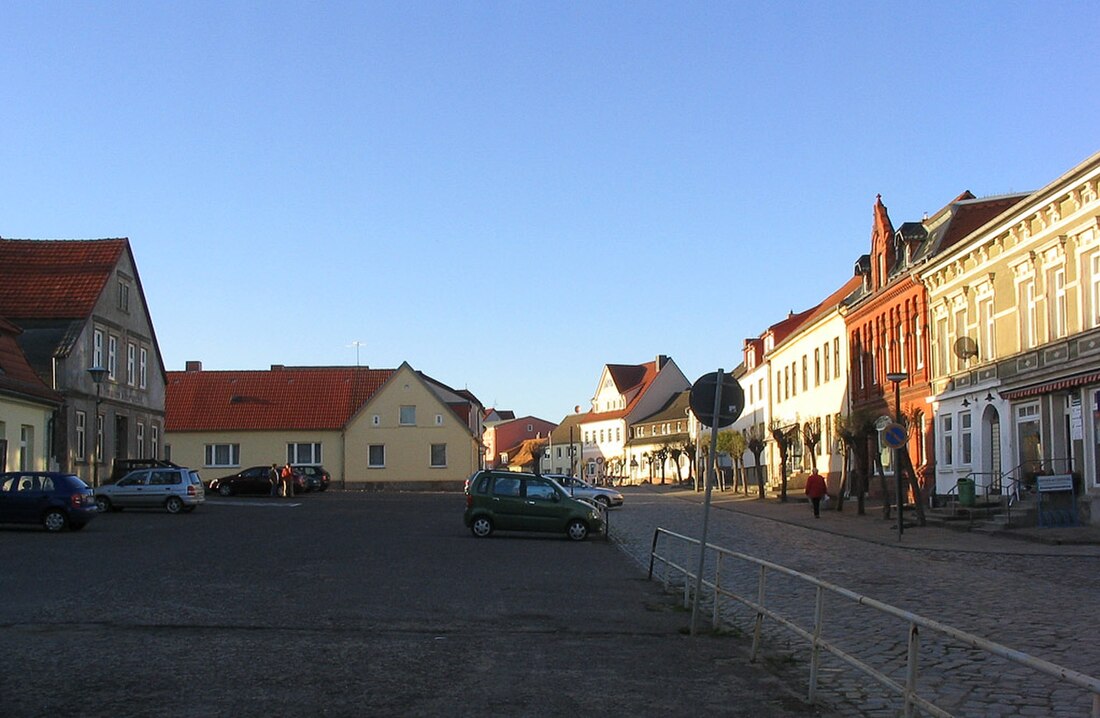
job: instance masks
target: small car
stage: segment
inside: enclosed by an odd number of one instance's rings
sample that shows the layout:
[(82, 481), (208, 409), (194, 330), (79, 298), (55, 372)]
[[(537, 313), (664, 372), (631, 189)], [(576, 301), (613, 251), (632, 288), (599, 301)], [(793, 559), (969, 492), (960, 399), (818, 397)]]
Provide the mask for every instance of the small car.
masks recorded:
[(174, 468), (161, 467), (133, 470), (114, 483), (95, 488), (95, 502), (101, 511), (119, 511), (125, 508), (163, 508), (173, 514), (192, 511), (206, 500), (204, 487), (197, 471), (180, 467)]
[(321, 466), (313, 465), (292, 465), (293, 470), (303, 475), (306, 482), (306, 491), (325, 491), (329, 487), (331, 480), (331, 474)]
[[(229, 496), (241, 494), (271, 495), (270, 466), (254, 466), (242, 470), (232, 475), (215, 479), (209, 482), (207, 489), (215, 492), (222, 496)], [(294, 473), (294, 490), (296, 494), (306, 492), (306, 479), (299, 471)], [(281, 466), (277, 466), (277, 471), (281, 471)]]
[(495, 530), (510, 531), (562, 532), (575, 541), (581, 541), (591, 534), (601, 534), (605, 527), (603, 512), (590, 503), (571, 498), (564, 489), (552, 479), (532, 474), (504, 471), (485, 470), (475, 473), (467, 483), (464, 522), (476, 538), (489, 537)]
[(606, 508), (621, 506), (625, 500), (622, 493), (614, 489), (596, 486), (588, 483), (581, 479), (562, 474), (549, 474), (548, 476), (558, 482), (573, 498), (585, 498), (592, 499)]
[(0, 523), (41, 523), (49, 532), (59, 532), (65, 529), (80, 530), (99, 514), (91, 488), (75, 475), (56, 472), (0, 472)]

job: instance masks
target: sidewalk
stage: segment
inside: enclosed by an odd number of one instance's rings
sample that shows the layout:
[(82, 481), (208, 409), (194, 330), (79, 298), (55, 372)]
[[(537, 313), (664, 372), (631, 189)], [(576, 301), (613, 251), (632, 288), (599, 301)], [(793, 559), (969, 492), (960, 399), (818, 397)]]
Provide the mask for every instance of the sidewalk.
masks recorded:
[[(916, 525), (916, 516), (911, 510), (906, 512), (902, 535), (899, 540), (896, 521), (882, 519), (882, 506), (880, 502), (868, 502), (863, 516), (857, 515), (856, 501), (846, 500), (842, 511), (837, 512), (835, 500), (821, 510), (821, 518), (815, 519), (808, 501), (799, 493), (790, 493), (786, 504), (772, 497), (761, 500), (754, 496), (714, 490), (711, 497), (712, 511), (731, 511), (847, 537), (856, 540), (901, 548), (982, 553), (1066, 556), (1100, 556), (1100, 526), (1010, 529), (992, 533), (967, 531), (930, 524), (923, 527)], [(657, 485), (622, 487), (632, 493), (636, 491), (663, 495), (677, 500), (703, 504), (705, 493), (673, 485)], [(628, 493), (626, 504), (628, 510), (630, 502)]]

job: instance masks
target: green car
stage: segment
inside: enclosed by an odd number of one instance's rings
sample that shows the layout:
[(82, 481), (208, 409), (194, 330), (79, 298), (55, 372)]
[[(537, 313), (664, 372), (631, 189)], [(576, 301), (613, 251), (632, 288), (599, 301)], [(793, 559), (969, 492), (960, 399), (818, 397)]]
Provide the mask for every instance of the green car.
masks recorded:
[(517, 472), (484, 470), (476, 473), (467, 481), (464, 521), (475, 537), (488, 537), (494, 530), (554, 532), (565, 533), (571, 540), (582, 541), (589, 535), (603, 533), (604, 519), (600, 509), (590, 502), (571, 498), (566, 490), (550, 478)]

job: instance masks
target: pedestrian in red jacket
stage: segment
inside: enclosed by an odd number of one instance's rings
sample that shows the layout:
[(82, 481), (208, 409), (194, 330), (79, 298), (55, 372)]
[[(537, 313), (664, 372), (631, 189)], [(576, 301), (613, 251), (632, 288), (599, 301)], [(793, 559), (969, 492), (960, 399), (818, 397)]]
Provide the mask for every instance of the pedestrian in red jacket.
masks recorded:
[(805, 490), (805, 494), (809, 497), (812, 503), (815, 518), (820, 518), (820, 506), (822, 499), (827, 493), (826, 479), (815, 470), (807, 479)]

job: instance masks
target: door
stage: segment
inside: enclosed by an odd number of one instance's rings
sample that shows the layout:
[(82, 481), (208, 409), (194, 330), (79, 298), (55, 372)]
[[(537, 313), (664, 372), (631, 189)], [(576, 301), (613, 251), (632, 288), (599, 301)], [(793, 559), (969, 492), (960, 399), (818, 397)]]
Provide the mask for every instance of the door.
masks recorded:
[(1001, 433), (999, 414), (996, 408), (992, 406), (988, 406), (983, 416), (986, 430), (982, 433), (986, 436), (986, 442), (982, 465), (991, 473), (991, 493), (1000, 494), (1003, 490), (1002, 478)]
[(32, 523), (37, 522), (39, 513), (39, 502), (42, 498), (42, 493), (38, 489), (37, 477), (32, 474), (19, 474), (6, 479), (0, 489), (0, 520), (21, 523)]
[(524, 514), (524, 524), (529, 530), (549, 532), (564, 531), (567, 517), (570, 511), (570, 506), (565, 504), (564, 497), (549, 481), (539, 478), (525, 479)]
[(137, 471), (129, 473), (117, 482), (108, 496), (114, 505), (121, 508), (130, 507), (140, 507), (150, 505), (150, 501), (147, 495), (146, 489), (149, 471)]
[(502, 530), (518, 530), (524, 528), (524, 513), (525, 506), (521, 491), (521, 480), (519, 476), (510, 476), (506, 474), (494, 474), (491, 501), (491, 509), (496, 527)]

